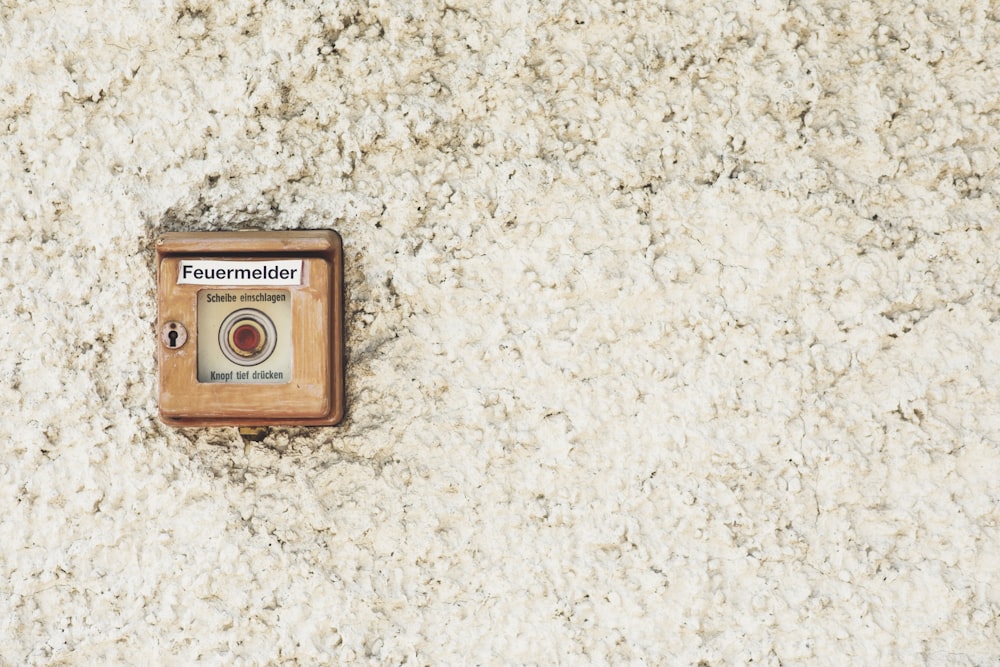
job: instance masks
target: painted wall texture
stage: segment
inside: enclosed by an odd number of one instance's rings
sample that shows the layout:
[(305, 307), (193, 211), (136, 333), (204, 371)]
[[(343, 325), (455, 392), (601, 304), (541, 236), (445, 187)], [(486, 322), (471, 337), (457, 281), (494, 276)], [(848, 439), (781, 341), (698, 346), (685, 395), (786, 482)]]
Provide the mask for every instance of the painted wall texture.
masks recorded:
[[(39, 0), (0, 7), (0, 665), (631, 664), (995, 665), (1000, 652), (1000, 319), (998, 177), (1000, 134), (1000, 15), (992, 2), (798, 0), (794, 2), (534, 0), (60, 2)], [(174, 430), (156, 419), (154, 240), (161, 232), (249, 229), (335, 228), (345, 242), (348, 416), (340, 428), (276, 429), (261, 443), (244, 444), (233, 428)]]

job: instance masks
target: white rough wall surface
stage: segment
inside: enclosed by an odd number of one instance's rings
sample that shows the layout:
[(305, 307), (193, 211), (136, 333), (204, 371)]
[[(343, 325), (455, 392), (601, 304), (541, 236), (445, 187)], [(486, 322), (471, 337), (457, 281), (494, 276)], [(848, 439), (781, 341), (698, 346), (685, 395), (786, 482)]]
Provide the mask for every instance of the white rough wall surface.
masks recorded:
[[(996, 665), (1000, 655), (1000, 213), (1000, 11), (994, 2), (870, 1), (402, 1), (184, 0), (166, 3), (31, 1), (0, 6), (0, 665), (626, 664), (673, 665)], [(338, 429), (275, 429), (265, 442), (245, 446), (233, 429), (172, 430), (156, 420), (154, 238), (163, 231), (324, 228), (340, 230), (346, 246), (349, 417)]]

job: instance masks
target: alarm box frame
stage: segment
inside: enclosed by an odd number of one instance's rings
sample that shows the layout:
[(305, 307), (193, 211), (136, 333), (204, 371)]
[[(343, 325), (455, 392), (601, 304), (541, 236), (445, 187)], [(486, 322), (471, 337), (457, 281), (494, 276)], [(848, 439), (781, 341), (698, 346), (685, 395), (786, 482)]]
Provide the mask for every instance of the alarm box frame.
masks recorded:
[(345, 412), (344, 350), (343, 251), (341, 236), (330, 229), (305, 231), (175, 232), (163, 234), (156, 242), (158, 320), (159, 414), (165, 424), (177, 427), (233, 426), (331, 426), (341, 422)]

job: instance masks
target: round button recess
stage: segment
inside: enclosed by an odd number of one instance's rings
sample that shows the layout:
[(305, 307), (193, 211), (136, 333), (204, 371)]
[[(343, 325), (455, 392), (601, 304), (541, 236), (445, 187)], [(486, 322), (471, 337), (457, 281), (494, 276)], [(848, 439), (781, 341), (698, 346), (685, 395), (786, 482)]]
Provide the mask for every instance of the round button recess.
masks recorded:
[(266, 335), (260, 325), (252, 320), (242, 320), (234, 324), (230, 330), (228, 338), (231, 349), (239, 355), (248, 357), (259, 353), (263, 348), (266, 342)]
[(226, 317), (219, 329), (219, 343), (221, 350), (228, 360), (242, 366), (250, 366), (259, 364), (266, 360), (275, 349), (277, 336), (275, 324), (266, 314), (256, 309), (246, 308), (235, 311)]

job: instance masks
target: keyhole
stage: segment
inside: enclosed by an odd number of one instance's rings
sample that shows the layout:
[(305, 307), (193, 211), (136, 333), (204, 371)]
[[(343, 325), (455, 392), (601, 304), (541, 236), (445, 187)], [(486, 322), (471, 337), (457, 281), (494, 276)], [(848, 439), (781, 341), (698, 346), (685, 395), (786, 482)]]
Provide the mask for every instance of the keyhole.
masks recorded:
[(160, 336), (160, 341), (163, 346), (169, 349), (178, 349), (184, 346), (188, 336), (186, 328), (179, 322), (175, 321), (171, 321), (164, 324)]

